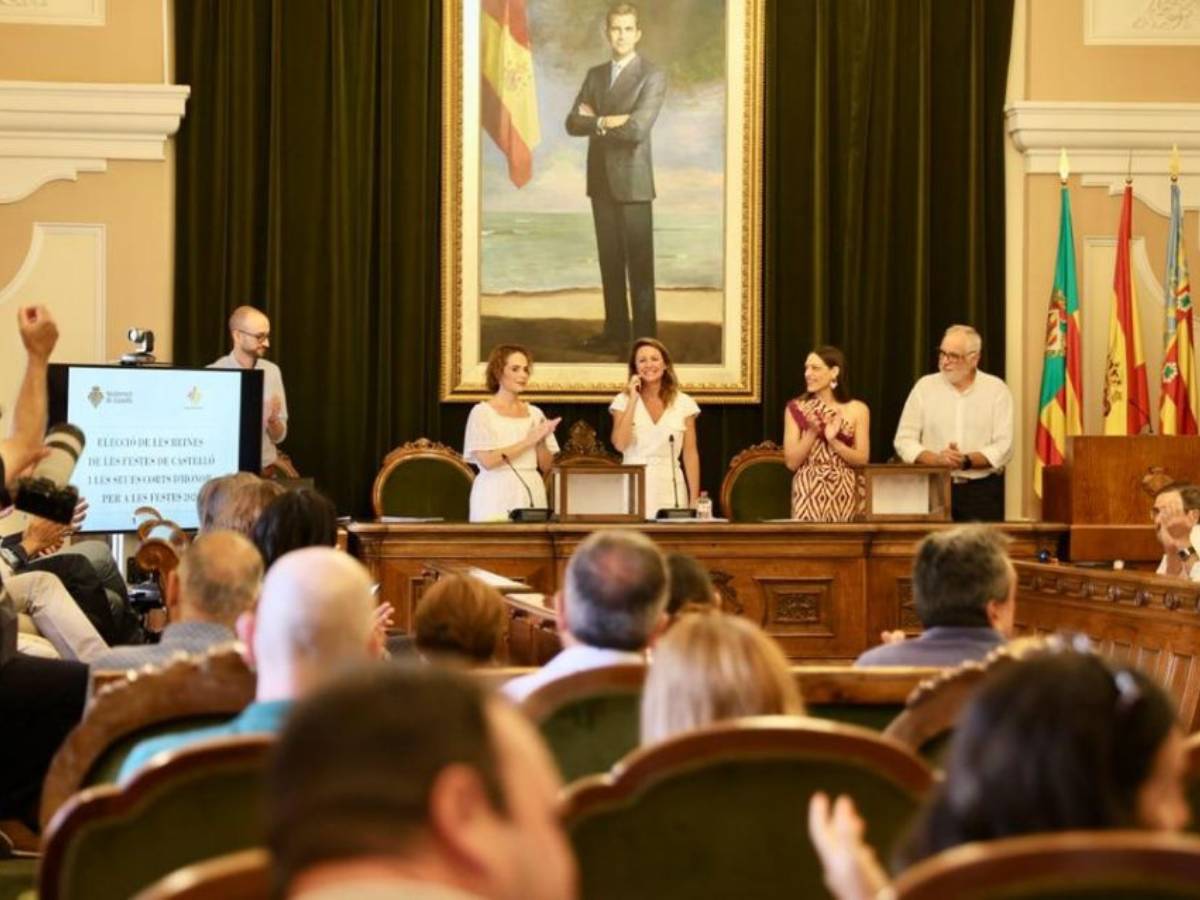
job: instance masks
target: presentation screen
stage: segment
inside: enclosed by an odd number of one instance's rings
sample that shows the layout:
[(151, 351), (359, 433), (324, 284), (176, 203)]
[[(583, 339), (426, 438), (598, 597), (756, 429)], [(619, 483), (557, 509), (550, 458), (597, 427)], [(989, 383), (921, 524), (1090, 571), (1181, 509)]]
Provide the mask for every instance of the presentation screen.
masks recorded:
[(233, 370), (52, 364), (49, 371), (50, 423), (69, 422), (82, 430), (87, 442), (71, 481), (90, 505), (83, 532), (124, 532), (135, 527), (134, 510), (142, 506), (152, 506), (164, 517), (189, 530), (199, 526), (195, 500), (200, 487), (212, 477), (239, 471), (259, 472), (261, 465), (263, 377), (261, 370)]

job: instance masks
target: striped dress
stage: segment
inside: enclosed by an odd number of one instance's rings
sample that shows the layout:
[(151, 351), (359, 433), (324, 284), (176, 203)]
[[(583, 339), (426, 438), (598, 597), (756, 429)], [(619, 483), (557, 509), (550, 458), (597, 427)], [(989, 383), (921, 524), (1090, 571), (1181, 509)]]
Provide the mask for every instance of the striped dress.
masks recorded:
[[(863, 493), (860, 476), (829, 446), (824, 433), (825, 423), (837, 415), (837, 410), (817, 398), (805, 400), (795, 399), (788, 404), (788, 410), (803, 433), (814, 419), (818, 425), (819, 433), (804, 463), (797, 470), (792, 481), (791, 506), (792, 516), (795, 520), (810, 522), (844, 522), (853, 520), (862, 509)], [(855, 427), (853, 422), (845, 421), (835, 439), (848, 446), (854, 446)]]

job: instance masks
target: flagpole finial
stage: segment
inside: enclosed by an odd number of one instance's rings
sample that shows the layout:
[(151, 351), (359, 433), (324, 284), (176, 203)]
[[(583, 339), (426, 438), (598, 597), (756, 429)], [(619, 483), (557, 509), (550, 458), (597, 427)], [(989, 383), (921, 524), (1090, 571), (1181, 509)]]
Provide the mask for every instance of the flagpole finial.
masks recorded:
[(1133, 150), (1130, 148), (1128, 159), (1127, 176), (1125, 181), (1126, 185), (1131, 185), (1133, 180), (1132, 178), (1133, 156)]
[(1169, 165), (1169, 169), (1170, 177), (1172, 182), (1177, 182), (1181, 171), (1181, 164), (1179, 150), (1177, 144), (1173, 145)]
[(1070, 172), (1069, 162), (1066, 150), (1064, 146), (1060, 151), (1059, 166), (1060, 183), (1065, 186), (1067, 184)]

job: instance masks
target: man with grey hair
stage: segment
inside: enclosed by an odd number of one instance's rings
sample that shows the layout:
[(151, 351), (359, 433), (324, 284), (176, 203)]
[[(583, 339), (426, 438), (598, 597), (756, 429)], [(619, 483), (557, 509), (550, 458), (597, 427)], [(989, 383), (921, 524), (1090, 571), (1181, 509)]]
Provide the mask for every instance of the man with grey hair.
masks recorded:
[(246, 538), (234, 531), (211, 531), (198, 536), (188, 548), (177, 568), (167, 575), (164, 592), (169, 622), (158, 644), (114, 648), (90, 662), (94, 669), (125, 669), (166, 664), (177, 655), (201, 653), (221, 644), (234, 642), (236, 619), (252, 608), (257, 599), (263, 575), (263, 563), (257, 548)]
[(255, 699), (239, 716), (221, 726), (168, 735), (143, 741), (135, 747), (120, 769), (119, 778), (124, 783), (155, 756), (208, 738), (278, 731), (293, 702), (308, 695), (346, 668), (379, 656), (382, 648), (375, 626), (373, 584), (364, 566), (349, 555), (330, 547), (308, 547), (283, 555), (272, 566), (264, 579), (258, 608), (241, 616), (237, 627), (257, 676)]
[(970, 525), (930, 534), (919, 545), (913, 567), (913, 588), (916, 611), (925, 631), (914, 640), (904, 640), (902, 632), (883, 634), (884, 644), (864, 652), (854, 663), (858, 666), (956, 666), (965, 661), (982, 659), (1013, 635), (1017, 576), (1007, 553), (1007, 536), (987, 526)]
[(253, 306), (240, 306), (233, 311), (228, 322), (232, 344), (231, 352), (210, 364), (209, 368), (226, 369), (258, 369), (263, 371), (263, 422), (262, 465), (264, 469), (278, 459), (277, 445), (283, 442), (287, 433), (288, 411), (280, 367), (264, 357), (270, 346), (271, 328), (269, 317)]
[(555, 596), (557, 627), (564, 649), (537, 672), (509, 681), (502, 689), (508, 697), (519, 703), (544, 684), (577, 671), (625, 663), (643, 663), (646, 646), (664, 622), (668, 591), (668, 578), (665, 558), (653, 542), (639, 532), (599, 531), (586, 538), (574, 552), (566, 568), (564, 589)]
[(904, 462), (947, 467), (952, 471), (952, 516), (955, 521), (1002, 521), (1004, 517), (1004, 489), (1003, 470), (1013, 454), (1013, 395), (1003, 380), (978, 369), (982, 340), (978, 332), (968, 325), (953, 325), (945, 331), (938, 353), (938, 372), (921, 377), (911, 391), (902, 412), (894, 439), (895, 451)]

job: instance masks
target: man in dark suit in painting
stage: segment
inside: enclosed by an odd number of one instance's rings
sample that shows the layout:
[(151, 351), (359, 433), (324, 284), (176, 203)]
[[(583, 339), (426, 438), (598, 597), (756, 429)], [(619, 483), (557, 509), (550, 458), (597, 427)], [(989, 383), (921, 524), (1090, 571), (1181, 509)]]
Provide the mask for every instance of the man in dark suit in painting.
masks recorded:
[[(604, 330), (587, 341), (586, 347), (624, 358), (631, 339), (657, 336), (653, 238), (652, 203), (655, 196), (650, 134), (667, 92), (665, 73), (635, 52), (642, 35), (635, 6), (623, 2), (610, 8), (607, 15), (607, 32), (613, 59), (589, 70), (565, 123), (569, 135), (588, 137), (587, 192), (592, 204), (605, 307)], [(626, 277), (632, 303), (626, 303)], [(632, 334), (630, 328), (630, 305), (632, 309)]]

